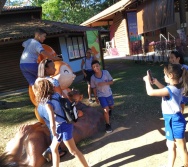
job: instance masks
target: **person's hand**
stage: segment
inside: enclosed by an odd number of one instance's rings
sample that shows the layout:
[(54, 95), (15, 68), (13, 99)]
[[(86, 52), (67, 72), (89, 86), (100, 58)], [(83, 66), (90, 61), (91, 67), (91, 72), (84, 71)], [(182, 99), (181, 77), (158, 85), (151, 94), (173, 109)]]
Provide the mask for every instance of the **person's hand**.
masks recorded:
[(154, 84), (158, 83), (158, 80), (155, 78), (153, 78), (152, 84)]
[(105, 86), (106, 84), (106, 82), (100, 82), (99, 81), (98, 86)]
[(84, 71), (84, 76), (87, 77), (87, 75)]
[(54, 59), (54, 61), (61, 61), (63, 59), (57, 56), (55, 56)]
[(150, 80), (149, 75), (147, 75), (143, 77), (143, 80), (146, 82), (150, 82)]
[(97, 104), (99, 104), (99, 100), (96, 96), (95, 99), (95, 100)]

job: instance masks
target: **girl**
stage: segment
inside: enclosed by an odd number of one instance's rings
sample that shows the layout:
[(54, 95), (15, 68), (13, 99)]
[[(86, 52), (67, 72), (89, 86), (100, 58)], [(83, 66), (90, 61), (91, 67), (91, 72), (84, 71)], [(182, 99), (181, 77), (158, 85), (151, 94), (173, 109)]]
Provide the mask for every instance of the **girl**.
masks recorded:
[[(188, 66), (184, 64), (184, 59), (182, 54), (177, 51), (172, 51), (169, 57), (169, 62), (173, 64), (181, 64), (182, 66), (183, 67), (188, 70)], [(183, 115), (184, 112), (185, 104), (188, 103), (188, 98), (184, 96), (182, 97), (181, 106), (182, 110), (181, 111)]]
[[(73, 128), (73, 124), (68, 124), (65, 119), (61, 118), (65, 116), (64, 115), (64, 113), (61, 108), (60, 103), (56, 100), (58, 100), (60, 96), (59, 94), (54, 92), (54, 89), (52, 84), (49, 80), (45, 79), (42, 79), (35, 83), (36, 99), (39, 104), (44, 106), (46, 111), (48, 114), (46, 117), (46, 121), (50, 122), (50, 126), (53, 137), (51, 145), (52, 157), (53, 166), (55, 167), (59, 167), (60, 157), (59, 159), (58, 147), (62, 139), (69, 152), (76, 157), (84, 167), (88, 167), (88, 165), (83, 155), (77, 148), (74, 141), (72, 134)], [(60, 117), (54, 114), (54, 113), (58, 113), (56, 114), (63, 116), (61, 117)]]
[[(92, 69), (91, 64), (93, 60), (97, 60), (96, 56), (91, 56), (92, 50), (89, 48), (88, 48), (86, 53), (86, 57), (82, 59), (81, 65), (81, 69), (83, 74), (88, 86), (88, 93), (89, 99), (89, 103), (93, 103), (94, 102), (91, 97), (91, 87), (90, 85), (91, 77), (94, 73), (94, 71)], [(84, 66), (85, 63), (85, 69), (83, 68)]]
[[(165, 121), (165, 130), (167, 141), (168, 153), (169, 151), (168, 158), (168, 163), (167, 167), (173, 167), (174, 165), (175, 160), (176, 156), (176, 145), (179, 150), (183, 159), (184, 167), (188, 167), (188, 158), (185, 137), (185, 131), (186, 123), (185, 119), (182, 114), (180, 104), (182, 96), (182, 87), (183, 89), (183, 94), (187, 96), (188, 94), (188, 81), (187, 83), (188, 74), (187, 70), (183, 68), (182, 70), (181, 65), (177, 64), (169, 64), (164, 66), (164, 75), (165, 82), (169, 84), (168, 86), (164, 87), (156, 80), (158, 79), (154, 79), (152, 83), (156, 85), (159, 89), (154, 89), (152, 88), (150, 79), (149, 74), (143, 78), (146, 84), (146, 90), (148, 95), (151, 96), (161, 96), (162, 98), (162, 109), (163, 117)], [(179, 81), (182, 80), (181, 82)]]
[(68, 97), (63, 93), (63, 92), (59, 84), (58, 80), (56, 80), (56, 79), (49, 76), (53, 76), (55, 74), (56, 68), (55, 70), (55, 65), (53, 61), (49, 59), (45, 59), (41, 61), (38, 68), (38, 78), (45, 78), (49, 80), (53, 85), (54, 87), (54, 91), (58, 93), (62, 96), (66, 98)]

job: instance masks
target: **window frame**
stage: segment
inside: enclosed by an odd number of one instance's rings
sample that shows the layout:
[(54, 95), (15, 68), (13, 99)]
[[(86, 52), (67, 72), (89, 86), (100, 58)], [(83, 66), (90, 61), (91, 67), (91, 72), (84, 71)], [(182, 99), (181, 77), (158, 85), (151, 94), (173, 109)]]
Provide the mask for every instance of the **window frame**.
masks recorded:
[[(66, 43), (67, 50), (68, 56), (68, 58), (70, 62), (73, 61), (81, 59), (85, 57), (86, 45), (85, 46), (84, 36), (80, 35), (81, 36), (70, 36), (65, 39)], [(79, 53), (79, 57), (75, 57), (75, 52)], [(72, 51), (69, 50), (70, 44), (71, 44)], [(81, 55), (82, 50), (84, 53), (84, 55)], [(81, 44), (78, 42), (82, 41), (82, 44)], [(69, 54), (72, 52), (73, 56)], [(82, 48), (80, 48), (80, 45), (82, 45)], [(77, 46), (77, 49), (74, 47)], [(81, 38), (81, 40), (78, 39)], [(70, 43), (69, 41), (70, 39)], [(76, 41), (77, 43), (75, 43)]]

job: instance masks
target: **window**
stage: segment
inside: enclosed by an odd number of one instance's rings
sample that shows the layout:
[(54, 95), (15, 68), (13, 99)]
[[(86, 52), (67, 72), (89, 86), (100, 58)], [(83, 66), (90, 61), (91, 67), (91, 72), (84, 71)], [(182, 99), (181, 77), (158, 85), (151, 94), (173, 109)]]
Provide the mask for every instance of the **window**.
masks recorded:
[(85, 50), (84, 37), (82, 36), (78, 36), (80, 37), (69, 37), (66, 39), (66, 43), (68, 51), (69, 60), (71, 61), (72, 60), (79, 59), (83, 57), (85, 57)]

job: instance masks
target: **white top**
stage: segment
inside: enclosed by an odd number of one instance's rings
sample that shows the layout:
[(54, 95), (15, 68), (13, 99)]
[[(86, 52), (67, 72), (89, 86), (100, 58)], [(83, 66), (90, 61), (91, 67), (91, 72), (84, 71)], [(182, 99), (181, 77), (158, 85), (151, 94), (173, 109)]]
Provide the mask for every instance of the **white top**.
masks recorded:
[(92, 68), (91, 64), (93, 60), (93, 59), (92, 55), (89, 59), (87, 57), (83, 58), (85, 65), (85, 70), (92, 70)]
[(38, 41), (34, 39), (28, 39), (28, 40), (22, 43), (22, 45), (24, 48), (24, 50), (21, 56), (20, 60), (20, 64), (25, 63), (37, 63), (39, 53), (40, 54), (43, 50), (44, 52), (44, 48), (43, 48), (41, 43)]
[(101, 78), (97, 78), (94, 73), (94, 75), (92, 75), (91, 80), (91, 88), (96, 88), (97, 92), (97, 96), (100, 97), (108, 97), (112, 95), (112, 91), (111, 90), (110, 85), (98, 86), (98, 83), (101, 82), (108, 82), (113, 80), (113, 79), (110, 74), (107, 70), (102, 70), (102, 74)]
[(169, 85), (170, 86), (166, 86), (166, 89), (167, 87), (169, 93), (169, 97), (162, 97), (162, 113), (165, 114), (175, 114), (181, 111), (181, 105), (180, 105), (182, 97), (182, 89), (178, 89), (177, 87)]

